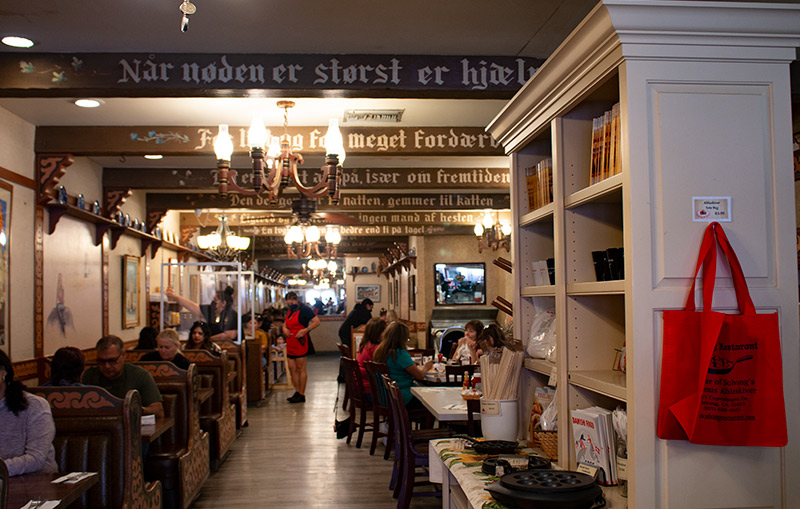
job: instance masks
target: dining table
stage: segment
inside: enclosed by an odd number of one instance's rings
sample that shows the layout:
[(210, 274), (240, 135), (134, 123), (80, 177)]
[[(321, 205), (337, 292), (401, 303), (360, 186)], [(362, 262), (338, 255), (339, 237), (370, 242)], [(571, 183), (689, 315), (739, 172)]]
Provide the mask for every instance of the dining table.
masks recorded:
[(143, 443), (151, 443), (168, 430), (175, 424), (174, 418), (166, 417), (156, 417), (154, 424), (142, 424), (141, 429), (141, 435)]
[(49, 501), (57, 504), (47, 504), (47, 508), (66, 508), (98, 482), (100, 476), (95, 472), (74, 483), (63, 482), (55, 484), (51, 482), (63, 476), (67, 473), (45, 473), (37, 472), (11, 477), (9, 481), (8, 492), (8, 509), (18, 509), (25, 506), (32, 501)]
[[(415, 386), (410, 389), (412, 393), (438, 421), (463, 421), (467, 420), (467, 402), (461, 396), (462, 387), (444, 386), (427, 387)], [(480, 414), (475, 414), (474, 419), (480, 419)]]

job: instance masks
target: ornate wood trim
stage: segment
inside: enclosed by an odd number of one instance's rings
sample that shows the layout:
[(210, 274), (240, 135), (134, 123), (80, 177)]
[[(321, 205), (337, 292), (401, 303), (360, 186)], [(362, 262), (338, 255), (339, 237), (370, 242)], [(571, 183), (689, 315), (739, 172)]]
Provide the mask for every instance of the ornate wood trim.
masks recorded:
[(109, 188), (104, 189), (103, 201), (103, 205), (106, 216), (113, 219), (127, 198), (131, 196), (132, 192), (130, 188), (119, 189)]
[(54, 190), (60, 179), (66, 173), (66, 169), (74, 162), (74, 158), (72, 154), (66, 153), (59, 153), (57, 154), (37, 154), (36, 165), (36, 177), (38, 185), (37, 199), (40, 204), (46, 203), (53, 198)]
[(109, 244), (107, 237), (103, 236), (101, 246), (101, 251), (102, 265), (101, 269), (102, 287), (102, 326), (103, 336), (110, 335), (109, 328), (110, 319), (109, 314), (109, 263), (110, 253)]
[(44, 221), (44, 206), (36, 205), (34, 215), (34, 356), (39, 357), (43, 356), (43, 255)]
[(152, 233), (167, 213), (167, 209), (160, 209), (150, 210), (148, 209), (146, 213), (146, 225), (148, 233)]

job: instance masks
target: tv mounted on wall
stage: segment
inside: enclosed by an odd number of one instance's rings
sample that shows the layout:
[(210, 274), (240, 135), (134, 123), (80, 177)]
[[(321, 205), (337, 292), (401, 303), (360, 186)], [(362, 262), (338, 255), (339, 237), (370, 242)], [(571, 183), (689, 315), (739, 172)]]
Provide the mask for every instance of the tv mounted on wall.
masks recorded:
[(486, 296), (485, 263), (437, 263), (434, 265), (435, 299), (435, 305), (477, 305), (486, 304)]

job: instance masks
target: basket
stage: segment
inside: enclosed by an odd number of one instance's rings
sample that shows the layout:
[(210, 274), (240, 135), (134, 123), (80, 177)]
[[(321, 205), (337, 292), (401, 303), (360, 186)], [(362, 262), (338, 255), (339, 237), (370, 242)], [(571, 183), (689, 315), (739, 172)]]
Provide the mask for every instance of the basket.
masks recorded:
[(533, 439), (534, 445), (540, 447), (543, 451), (548, 459), (554, 461), (558, 461), (558, 431), (537, 430), (533, 432)]

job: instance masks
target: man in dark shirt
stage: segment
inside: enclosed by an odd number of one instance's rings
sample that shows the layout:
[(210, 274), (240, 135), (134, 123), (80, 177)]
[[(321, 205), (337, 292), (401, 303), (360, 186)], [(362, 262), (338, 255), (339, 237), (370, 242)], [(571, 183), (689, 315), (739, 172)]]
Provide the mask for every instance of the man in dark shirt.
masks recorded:
[(115, 397), (124, 398), (129, 390), (135, 389), (141, 394), (144, 415), (152, 414), (158, 417), (164, 417), (164, 411), (160, 392), (153, 378), (149, 372), (138, 366), (125, 362), (124, 355), (124, 345), (119, 337), (111, 335), (102, 337), (96, 344), (97, 356), (97, 366), (89, 368), (84, 372), (82, 379), (83, 384), (102, 387)]
[[(341, 343), (349, 347), (351, 344), (351, 327), (357, 327), (367, 323), (372, 317), (371, 312), (374, 305), (372, 299), (366, 298), (361, 303), (357, 303), (339, 328), (338, 333)], [(344, 383), (344, 375), (343, 366), (340, 364), (339, 374), (337, 379), (339, 383)]]

